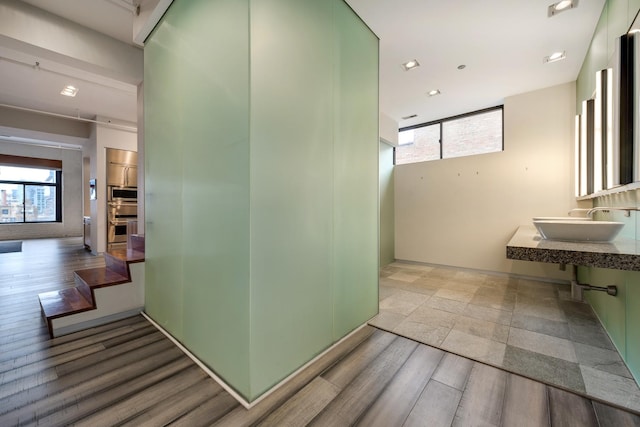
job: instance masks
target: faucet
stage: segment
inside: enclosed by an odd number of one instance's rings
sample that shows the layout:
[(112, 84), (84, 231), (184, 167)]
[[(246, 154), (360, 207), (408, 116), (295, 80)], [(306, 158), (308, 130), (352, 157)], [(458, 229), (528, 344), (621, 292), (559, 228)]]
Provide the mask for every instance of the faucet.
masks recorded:
[(631, 211), (636, 211), (640, 210), (640, 208), (636, 207), (596, 207), (589, 209), (587, 212), (587, 216), (592, 218), (594, 213), (597, 211), (608, 212), (611, 210), (615, 210), (624, 211), (624, 216), (629, 217)]
[[(568, 212), (568, 216), (572, 216), (572, 213), (585, 213), (589, 211), (589, 209), (585, 208), (573, 208)], [(582, 216), (581, 214), (580, 216)]]

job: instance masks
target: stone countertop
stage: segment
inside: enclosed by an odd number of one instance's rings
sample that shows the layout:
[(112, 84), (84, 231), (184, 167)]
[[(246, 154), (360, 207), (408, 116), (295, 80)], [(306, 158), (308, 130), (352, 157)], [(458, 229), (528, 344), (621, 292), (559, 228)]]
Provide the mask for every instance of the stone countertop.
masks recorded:
[(571, 264), (579, 266), (587, 266), (623, 270), (640, 271), (640, 241), (628, 239), (616, 239), (607, 243), (571, 242), (556, 241), (543, 239), (533, 225), (524, 225), (519, 228), (507, 244), (505, 256), (509, 259), (564, 264)]

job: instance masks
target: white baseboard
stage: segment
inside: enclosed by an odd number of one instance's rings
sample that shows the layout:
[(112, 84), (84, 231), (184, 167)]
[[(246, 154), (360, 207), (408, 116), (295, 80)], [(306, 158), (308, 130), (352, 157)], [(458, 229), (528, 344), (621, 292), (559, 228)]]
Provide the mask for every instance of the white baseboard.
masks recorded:
[(259, 403), (284, 385), (305, 369), (314, 363), (322, 357), (331, 351), (337, 346), (348, 339), (360, 330), (368, 325), (367, 322), (361, 325), (344, 337), (333, 344), (321, 353), (289, 375), (271, 388), (265, 392), (256, 399), (250, 402), (235, 391), (236, 390), (219, 377), (205, 364), (194, 355), (168, 332), (164, 329), (152, 319), (143, 311), (141, 313), (145, 318), (168, 338), (213, 379), (240, 403), (245, 409), (250, 409)]
[(137, 315), (141, 313), (144, 307), (140, 307), (138, 308), (94, 319), (61, 327), (54, 328), (54, 337), (65, 335), (82, 330), (91, 328), (113, 322), (119, 320)]

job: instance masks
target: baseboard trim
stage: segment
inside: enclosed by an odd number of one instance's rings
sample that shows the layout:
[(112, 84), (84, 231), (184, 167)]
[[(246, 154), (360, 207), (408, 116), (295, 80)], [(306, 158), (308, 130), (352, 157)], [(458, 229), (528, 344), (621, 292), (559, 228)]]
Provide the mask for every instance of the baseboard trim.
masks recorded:
[(82, 330), (91, 328), (109, 323), (126, 318), (135, 316), (141, 313), (143, 309), (143, 307), (133, 309), (101, 317), (70, 325), (54, 329), (54, 336), (55, 338)]
[(364, 323), (342, 338), (334, 343), (321, 353), (289, 375), (261, 395), (256, 399), (250, 402), (240, 395), (237, 391), (218, 376), (205, 364), (201, 361), (169, 333), (143, 311), (141, 314), (153, 325), (169, 339), (186, 355), (191, 359), (213, 379), (241, 404), (247, 410), (255, 406), (279, 389), (295, 377), (301, 372), (317, 361), (331, 351), (340, 344), (347, 340), (363, 328), (368, 326), (368, 323)]

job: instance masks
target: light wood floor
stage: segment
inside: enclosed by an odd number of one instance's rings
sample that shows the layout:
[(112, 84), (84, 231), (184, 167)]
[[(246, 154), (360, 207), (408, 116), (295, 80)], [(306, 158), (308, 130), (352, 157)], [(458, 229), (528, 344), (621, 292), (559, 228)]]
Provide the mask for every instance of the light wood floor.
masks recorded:
[(360, 330), (353, 339), (360, 343), (355, 349), (345, 344), (303, 372), (288, 386), (280, 389), (250, 410), (246, 410), (140, 316), (51, 340), (39, 312), (37, 293), (73, 286), (72, 270), (100, 266), (104, 261), (85, 252), (79, 238), (53, 240), (25, 241), (22, 253), (0, 254), (0, 426), (27, 425), (148, 426), (171, 425), (191, 426), (206, 425), (235, 426), (251, 425), (280, 426), (322, 425), (327, 426), (472, 426), (640, 426), (640, 417), (582, 397), (370, 327)]

